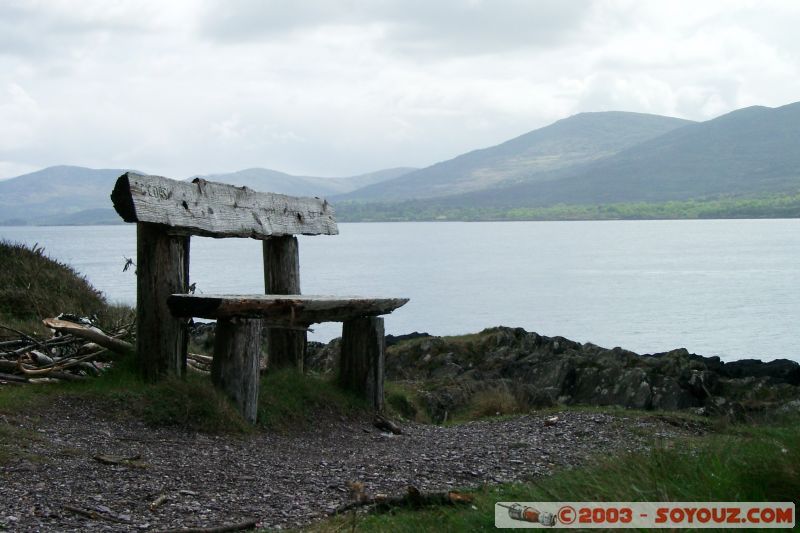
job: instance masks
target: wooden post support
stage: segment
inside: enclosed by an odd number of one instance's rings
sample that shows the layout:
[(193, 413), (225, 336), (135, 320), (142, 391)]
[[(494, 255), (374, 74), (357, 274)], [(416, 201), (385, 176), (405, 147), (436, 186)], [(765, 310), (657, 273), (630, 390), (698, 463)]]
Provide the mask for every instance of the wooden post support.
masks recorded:
[(339, 368), (339, 383), (343, 388), (351, 390), (364, 397), (369, 401), (376, 411), (382, 411), (384, 404), (384, 358), (385, 349), (384, 320), (380, 317), (362, 317), (348, 320), (343, 323), (343, 329), (341, 351), (341, 358)]
[(156, 381), (167, 376), (184, 376), (186, 369), (186, 356), (188, 341), (188, 325), (185, 319), (173, 317), (167, 305), (167, 299), (171, 294), (188, 292), (189, 272), (189, 237), (168, 235), (164, 226), (147, 223), (137, 223), (137, 337), (136, 350), (140, 370), (147, 381)]
[(212, 382), (232, 400), (243, 417), (251, 423), (256, 423), (259, 391), (259, 362), (261, 350), (261, 319), (231, 318), (218, 320), (216, 328), (214, 354), (211, 372)]
[[(292, 236), (273, 237), (263, 241), (263, 251), (265, 286), (265, 294), (300, 294), (299, 255), (297, 238)], [(268, 328), (267, 335), (268, 369), (288, 367), (294, 367), (302, 372), (307, 337), (306, 332), (286, 329)]]

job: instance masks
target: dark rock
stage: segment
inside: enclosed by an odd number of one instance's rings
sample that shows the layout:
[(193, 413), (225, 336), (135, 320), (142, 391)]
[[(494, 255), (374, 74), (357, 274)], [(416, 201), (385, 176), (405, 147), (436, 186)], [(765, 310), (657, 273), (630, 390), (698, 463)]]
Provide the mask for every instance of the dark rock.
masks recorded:
[(726, 377), (732, 378), (755, 377), (766, 377), (771, 378), (774, 383), (786, 383), (797, 386), (800, 385), (800, 366), (794, 361), (783, 359), (779, 359), (765, 363), (754, 359), (744, 359), (726, 363), (719, 372)]
[(420, 333), (415, 331), (409, 334), (399, 335), (386, 335), (386, 346), (389, 347), (404, 341), (417, 339), (422, 338), (431, 337), (431, 335), (427, 333)]
[[(415, 332), (408, 335), (387, 336), (386, 378), (390, 380), (426, 383), (421, 401), (432, 420), (439, 421), (469, 407), (476, 395), (496, 390), (512, 395), (521, 408), (551, 406), (558, 404), (614, 405), (638, 409), (692, 409), (710, 414), (737, 417), (744, 411), (770, 409), (800, 398), (800, 364), (789, 360), (778, 360), (766, 363), (752, 359), (724, 363), (717, 357), (705, 357), (690, 353), (684, 347), (661, 353), (640, 355), (620, 347), (608, 349), (589, 343), (583, 344), (561, 337), (547, 337), (519, 328), (494, 327), (477, 334), (453, 338), (443, 338)], [(340, 338), (327, 343), (308, 342), (304, 366), (311, 371), (328, 372), (336, 370), (340, 349)], [(196, 324), (193, 342), (208, 343), (213, 337), (213, 324)], [(406, 406), (403, 415), (413, 419), (414, 411)]]
[[(800, 397), (800, 365), (792, 361), (782, 360), (765, 363), (753, 360), (724, 363), (717, 357), (702, 357), (681, 348), (658, 354), (640, 355), (620, 347), (608, 349), (589, 343), (583, 344), (561, 337), (546, 337), (517, 328), (496, 327), (487, 329), (476, 335), (451, 339), (414, 334), (405, 342), (395, 344), (387, 350), (386, 369), (387, 379), (423, 382), (427, 383), (423, 397), (426, 410), (433, 420), (441, 420), (444, 416), (467, 408), (475, 395), (494, 390), (503, 390), (511, 394), (522, 406), (537, 407), (558, 404), (616, 405), (629, 408), (675, 410), (692, 408), (735, 417), (745, 410), (779, 405)], [(708, 399), (720, 397), (729, 402), (724, 409)], [(327, 357), (332, 361), (336, 356), (328, 350)]]

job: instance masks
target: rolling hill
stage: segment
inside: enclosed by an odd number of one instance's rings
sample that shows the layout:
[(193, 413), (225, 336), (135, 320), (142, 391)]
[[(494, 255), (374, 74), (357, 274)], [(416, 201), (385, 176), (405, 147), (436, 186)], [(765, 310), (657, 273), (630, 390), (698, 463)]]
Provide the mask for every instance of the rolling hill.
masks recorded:
[(776, 108), (756, 107), (744, 108), (705, 122), (690, 124), (628, 148), (614, 155), (589, 163), (547, 173), (543, 180), (520, 183), (473, 193), (451, 196), (441, 200), (442, 205), (485, 207), (545, 206), (559, 204), (604, 204), (626, 202), (649, 202), (774, 194), (795, 194), (800, 192), (800, 102)]
[[(126, 169), (92, 169), (74, 166), (55, 166), (6, 180), (0, 181), (0, 225), (27, 225), (68, 224), (76, 218), (80, 220), (82, 211), (110, 208), (109, 194), (117, 177), (124, 173)], [(89, 219), (93, 221), (99, 216), (105, 223), (109, 221), (108, 215), (94, 211)]]
[[(342, 220), (401, 220), (450, 218), (503, 219), (512, 208), (559, 210), (558, 206), (602, 206), (643, 203), (649, 206), (671, 202), (724, 202), (707, 212), (724, 216), (794, 216), (800, 196), (800, 102), (774, 108), (756, 106), (741, 109), (702, 123), (661, 116), (622, 112), (582, 113), (492, 147), (473, 151), (423, 169), (395, 168), (347, 178), (324, 178), (292, 175), (260, 168), (203, 176), (207, 179), (292, 195), (326, 197), (334, 201)], [(117, 220), (108, 197), (117, 176), (125, 170), (58, 166), (0, 182), (0, 224), (73, 224), (112, 223)], [(677, 211), (637, 207), (638, 216), (669, 216)], [(616, 215), (572, 208), (568, 216), (611, 217)], [(675, 216), (681, 216), (680, 210), (698, 212), (697, 206), (682, 206)], [(539, 212), (536, 217), (547, 217), (551, 211)], [(628, 208), (613, 212), (631, 212)]]
[(265, 191), (298, 196), (327, 196), (347, 193), (363, 187), (402, 176), (417, 169), (406, 167), (400, 167), (349, 177), (339, 177), (327, 178), (303, 176), (296, 176), (273, 170), (261, 168), (253, 168), (225, 174), (213, 174), (201, 176), (205, 179), (242, 186), (243, 185), (259, 191)]
[[(96, 169), (74, 166), (54, 166), (28, 174), (0, 181), (0, 225), (77, 225), (122, 223), (113, 210), (109, 196), (116, 180), (127, 169)], [(396, 168), (351, 177), (337, 178), (300, 177), (266, 169), (250, 169), (232, 173), (203, 176), (207, 179), (241, 186), (245, 185), (256, 190), (303, 196), (324, 196), (351, 191), (363, 186), (394, 178), (414, 169)]]
[(342, 200), (396, 200), (439, 197), (493, 188), (508, 183), (533, 182), (548, 178), (549, 172), (595, 161), (614, 155), (625, 149), (691, 123), (682, 119), (637, 113), (621, 112), (580, 113), (495, 146), (473, 151), (443, 162), (337, 197)]

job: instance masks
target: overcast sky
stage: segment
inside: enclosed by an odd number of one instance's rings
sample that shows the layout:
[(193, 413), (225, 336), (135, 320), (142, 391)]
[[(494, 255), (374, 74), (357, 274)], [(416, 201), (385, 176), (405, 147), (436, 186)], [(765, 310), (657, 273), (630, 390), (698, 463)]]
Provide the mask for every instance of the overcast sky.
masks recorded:
[(637, 111), (703, 120), (749, 105), (779, 106), (800, 99), (800, 1), (672, 0), (363, 0), (336, 1), (198, 0), (0, 0), (0, 177), (9, 177), (58, 163), (104, 168), (130, 168), (180, 178), (195, 174), (263, 167), (304, 175), (345, 176), (396, 166), (426, 166), (476, 148), (487, 147), (578, 112), (610, 110)]

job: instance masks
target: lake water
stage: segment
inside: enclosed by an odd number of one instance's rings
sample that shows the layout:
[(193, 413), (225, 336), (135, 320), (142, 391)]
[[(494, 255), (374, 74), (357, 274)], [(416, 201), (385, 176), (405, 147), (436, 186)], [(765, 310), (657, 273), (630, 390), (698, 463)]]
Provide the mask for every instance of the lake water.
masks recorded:
[[(340, 236), (300, 237), (301, 285), (305, 294), (400, 296), (412, 298), (410, 303), (386, 318), (387, 333), (399, 334), (422, 330), (438, 335), (464, 334), (497, 325), (517, 326), (549, 336), (560, 335), (582, 342), (590, 341), (605, 347), (621, 346), (644, 354), (684, 347), (695, 353), (733, 359), (748, 357), (800, 359), (800, 220), (714, 220), (702, 221), (515, 222), (472, 223), (380, 223), (340, 224)], [(0, 238), (44, 246), (47, 254), (73, 266), (113, 301), (135, 304), (135, 277), (132, 271), (122, 272), (125, 257), (135, 258), (135, 229), (133, 225), (83, 227), (0, 227)], [(190, 278), (200, 292), (257, 293), (263, 290), (260, 242), (252, 240), (192, 238)], [(313, 340), (329, 340), (340, 333), (337, 324), (316, 325)]]

